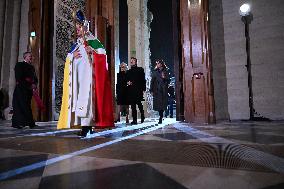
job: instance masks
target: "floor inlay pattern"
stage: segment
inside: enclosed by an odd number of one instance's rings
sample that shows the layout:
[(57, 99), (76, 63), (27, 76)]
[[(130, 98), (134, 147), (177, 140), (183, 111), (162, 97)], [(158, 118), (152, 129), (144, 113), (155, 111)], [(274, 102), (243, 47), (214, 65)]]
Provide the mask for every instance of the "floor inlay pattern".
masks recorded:
[(213, 125), (194, 125), (186, 123), (179, 123), (172, 119), (167, 118), (162, 125), (158, 125), (156, 119), (147, 119), (145, 123), (134, 126), (123, 123), (117, 123), (115, 128), (110, 130), (98, 130), (92, 135), (85, 139), (80, 139), (76, 134), (79, 129), (73, 129), (60, 131), (56, 130), (56, 122), (40, 123), (37, 129), (13, 129), (9, 121), (1, 122), (0, 127), (0, 188), (26, 188), (120, 188), (133, 188), (137, 189), (148, 188), (178, 189), (189, 188), (242, 188), (256, 189), (267, 188), (283, 188), (284, 178), (284, 122), (224, 122)]

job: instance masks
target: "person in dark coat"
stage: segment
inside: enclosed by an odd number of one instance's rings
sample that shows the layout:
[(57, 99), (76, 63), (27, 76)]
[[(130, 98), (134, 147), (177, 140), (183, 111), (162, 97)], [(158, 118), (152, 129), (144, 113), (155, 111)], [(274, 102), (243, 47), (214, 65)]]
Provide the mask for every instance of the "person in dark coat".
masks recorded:
[(4, 93), (2, 89), (0, 89), (0, 119), (5, 120), (4, 111)]
[(20, 129), (24, 127), (24, 126), (28, 126), (32, 128), (36, 126), (33, 118), (31, 106), (31, 101), (33, 94), (33, 89), (35, 89), (38, 82), (36, 75), (34, 66), (31, 64), (32, 60), (32, 56), (31, 52), (25, 52), (23, 55), (24, 61), (22, 62), (18, 62), (14, 68), (16, 81), (16, 86), (14, 90), (12, 103), (13, 109), (12, 123), (12, 127)]
[(116, 86), (117, 104), (119, 107), (118, 117), (117, 121), (120, 121), (120, 117), (121, 115), (125, 115), (126, 117), (126, 123), (129, 123), (128, 114), (129, 116), (129, 107), (128, 96), (127, 77), (127, 72), (128, 68), (126, 63), (122, 63), (120, 64), (119, 73), (117, 73), (117, 82)]
[(138, 67), (137, 64), (137, 60), (135, 57), (131, 57), (131, 63), (130, 61), (131, 69), (127, 72), (127, 76), (128, 82), (127, 81), (129, 96), (129, 101), (131, 105), (133, 121), (132, 120), (131, 124), (137, 124), (137, 111), (136, 106), (137, 104), (141, 114), (141, 123), (143, 123), (145, 118), (144, 113), (142, 102), (140, 102), (144, 100), (143, 95), (144, 91), (146, 91), (146, 82), (144, 69), (142, 67)]
[(167, 69), (163, 60), (157, 60), (156, 63), (156, 67), (154, 71), (153, 71), (150, 88), (150, 91), (153, 96), (153, 109), (159, 112), (159, 122), (157, 123), (161, 124), (162, 122), (163, 116), (163, 112), (167, 109), (168, 99), (168, 89), (169, 79)]
[(165, 113), (165, 117), (167, 117), (169, 114), (171, 119), (172, 117), (173, 119), (173, 106), (175, 99), (175, 89), (173, 85), (174, 84), (170, 84), (168, 88), (168, 104), (167, 109)]

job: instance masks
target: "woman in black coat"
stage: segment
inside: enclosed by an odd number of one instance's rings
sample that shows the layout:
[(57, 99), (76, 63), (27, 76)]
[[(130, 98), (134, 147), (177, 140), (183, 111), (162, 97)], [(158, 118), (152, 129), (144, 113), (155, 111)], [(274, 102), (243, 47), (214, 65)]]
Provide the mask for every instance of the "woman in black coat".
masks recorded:
[(118, 117), (117, 121), (120, 121), (120, 118), (121, 114), (126, 116), (126, 123), (129, 123), (128, 114), (129, 116), (129, 106), (128, 97), (128, 93), (127, 80), (128, 82), (126, 71), (127, 73), (127, 65), (126, 63), (122, 63), (120, 64), (119, 73), (117, 73), (117, 82), (116, 86), (117, 104), (119, 107)]
[(159, 122), (157, 123), (161, 124), (162, 122), (163, 116), (163, 112), (167, 109), (168, 97), (168, 89), (169, 79), (167, 69), (163, 60), (157, 60), (156, 63), (156, 67), (152, 75), (151, 83), (150, 88), (150, 92), (152, 93), (153, 97), (153, 109), (159, 112)]

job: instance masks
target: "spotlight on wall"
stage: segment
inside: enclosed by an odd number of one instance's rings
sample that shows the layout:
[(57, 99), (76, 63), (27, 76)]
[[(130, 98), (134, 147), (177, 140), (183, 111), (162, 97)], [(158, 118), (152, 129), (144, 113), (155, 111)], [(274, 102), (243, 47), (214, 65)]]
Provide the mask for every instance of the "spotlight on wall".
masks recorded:
[(36, 37), (36, 33), (37, 32), (34, 31), (30, 32), (30, 37)]
[(251, 22), (250, 4), (244, 4), (240, 7), (239, 12), (239, 13), (242, 18), (243, 23), (244, 21), (245, 27), (246, 46), (247, 63), (246, 66), (248, 73), (248, 80), (249, 96), (249, 100), (250, 116), (250, 120), (254, 120), (254, 114), (255, 110), (254, 110), (252, 85), (251, 65), (250, 52), (250, 42), (249, 29), (249, 25)]
[[(245, 65), (247, 69), (248, 74), (248, 78), (249, 98), (249, 102), (250, 116), (249, 120), (252, 121), (269, 121), (270, 119), (264, 117), (257, 113), (254, 108), (253, 94), (252, 85), (252, 77), (250, 53), (250, 37), (249, 26), (251, 23), (253, 19), (253, 15), (251, 12), (251, 8), (249, 4), (246, 3), (242, 5), (239, 10), (239, 13), (242, 18), (241, 19), (243, 22), (245, 26), (245, 30), (246, 46), (247, 64)], [(255, 116), (256, 114), (257, 116), (257, 117)]]
[(250, 13), (251, 9), (249, 4), (246, 3), (244, 4), (240, 7), (239, 14), (242, 16), (248, 16)]

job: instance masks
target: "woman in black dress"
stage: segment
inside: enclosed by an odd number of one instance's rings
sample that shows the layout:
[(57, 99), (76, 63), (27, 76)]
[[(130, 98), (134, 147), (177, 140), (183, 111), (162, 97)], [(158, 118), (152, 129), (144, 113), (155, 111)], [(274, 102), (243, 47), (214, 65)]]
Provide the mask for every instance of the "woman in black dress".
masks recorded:
[(127, 69), (128, 71), (127, 64), (125, 63), (121, 63), (120, 65), (119, 72), (117, 75), (116, 93), (117, 97), (117, 104), (119, 107), (118, 117), (117, 121), (120, 121), (120, 116), (126, 116), (126, 123), (129, 123), (129, 117), (128, 119), (129, 112), (129, 108), (127, 84)]

